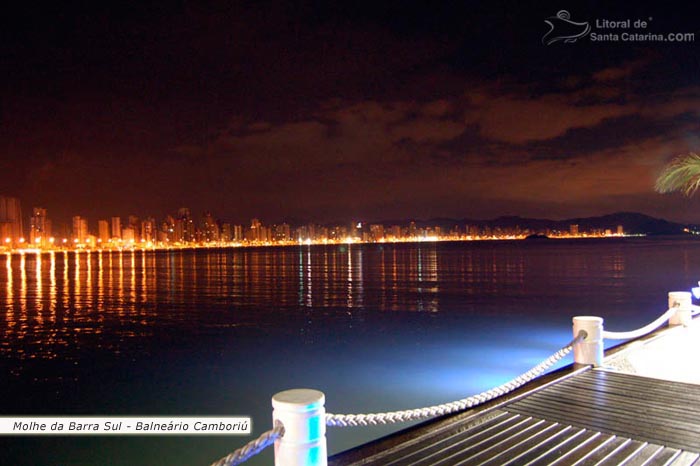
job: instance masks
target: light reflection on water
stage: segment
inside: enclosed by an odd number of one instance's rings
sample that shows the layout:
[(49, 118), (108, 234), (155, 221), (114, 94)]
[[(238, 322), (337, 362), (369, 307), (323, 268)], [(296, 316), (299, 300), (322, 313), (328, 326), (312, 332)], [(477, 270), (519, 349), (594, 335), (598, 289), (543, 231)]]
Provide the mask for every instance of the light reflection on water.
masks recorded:
[[(570, 318), (577, 314), (602, 315), (610, 329), (623, 330), (646, 322), (665, 309), (666, 292), (691, 286), (700, 276), (700, 243), (688, 240), (634, 239), (583, 241), (390, 244), (292, 247), (284, 248), (96, 252), (5, 255), (5, 267), (0, 267), (0, 333), (0, 368), (5, 384), (0, 392), (3, 412), (153, 414), (251, 414), (256, 434), (269, 427), (269, 397), (278, 390), (302, 386), (325, 390), (330, 412), (357, 412), (411, 408), (464, 397), (502, 382), (533, 365), (570, 340)], [(0, 443), (19, 458), (42, 452), (64, 465), (73, 457), (91, 465), (103, 450), (114, 456), (114, 464), (152, 464), (166, 448), (172, 451), (171, 464), (204, 464), (240, 444), (209, 439), (147, 439), (67, 439), (18, 442), (5, 438)], [(388, 432), (380, 429), (329, 432), (332, 452)], [(270, 464), (269, 455), (250, 464)]]

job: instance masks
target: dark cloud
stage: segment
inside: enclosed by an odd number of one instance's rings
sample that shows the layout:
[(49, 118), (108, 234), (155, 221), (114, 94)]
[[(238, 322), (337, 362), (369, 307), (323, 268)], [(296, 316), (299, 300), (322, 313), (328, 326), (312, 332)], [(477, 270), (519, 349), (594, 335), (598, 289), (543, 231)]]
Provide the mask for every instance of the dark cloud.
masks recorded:
[[(694, 220), (692, 210), (652, 191), (653, 181), (663, 163), (673, 155), (697, 149), (699, 44), (541, 44), (545, 19), (562, 7), (543, 4), (535, 7), (505, 3), (479, 4), (276, 2), (257, 3), (157, 4), (48, 7), (42, 11), (19, 5), (0, 48), (4, 62), (14, 69), (0, 80), (2, 103), (0, 118), (0, 179), (5, 194), (18, 195), (26, 206), (43, 205), (59, 221), (77, 213), (96, 218), (130, 214), (161, 216), (184, 205), (239, 222), (255, 216), (270, 222), (292, 217), (321, 221), (365, 217), (378, 218), (517, 215), (572, 216), (622, 210), (656, 211), (675, 219)], [(689, 15), (645, 4), (622, 7), (594, 3), (578, 5), (574, 15), (588, 21), (598, 17), (655, 16), (665, 31), (686, 31)]]

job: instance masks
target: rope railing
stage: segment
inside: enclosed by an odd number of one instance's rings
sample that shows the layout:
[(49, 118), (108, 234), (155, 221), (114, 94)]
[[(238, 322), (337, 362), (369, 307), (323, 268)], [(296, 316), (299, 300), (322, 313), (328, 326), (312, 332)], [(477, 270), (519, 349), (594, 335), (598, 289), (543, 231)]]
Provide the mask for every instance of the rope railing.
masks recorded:
[[(586, 335), (585, 331), (581, 331), (572, 341), (529, 370), (505, 383), (491, 389), (470, 397), (439, 405), (401, 411), (365, 414), (336, 414), (326, 413), (323, 419), (325, 425), (335, 427), (361, 426), (382, 425), (431, 418), (475, 407), (500, 396), (506, 395), (529, 382), (542, 374), (570, 353), (575, 345), (585, 339)], [(284, 438), (285, 430), (282, 422), (276, 419), (274, 428), (264, 433), (260, 437), (211, 464), (211, 466), (232, 466), (239, 465), (260, 452), (277, 440)]]
[(601, 366), (603, 361), (605, 339), (634, 339), (652, 332), (668, 321), (670, 326), (689, 326), (694, 315), (700, 313), (700, 306), (692, 305), (691, 292), (669, 292), (669, 309), (652, 322), (636, 330), (625, 332), (612, 332), (603, 330), (603, 318), (592, 316), (577, 316), (573, 318), (573, 332), (575, 339), (526, 372), (503, 384), (473, 396), (443, 404), (409, 410), (363, 414), (334, 414), (325, 412), (325, 395), (320, 391), (309, 389), (295, 389), (277, 393), (272, 397), (274, 428), (248, 444), (214, 463), (210, 466), (234, 466), (242, 463), (275, 442), (275, 464), (287, 466), (304, 466), (310, 464), (325, 466), (327, 457), (325, 431), (327, 426), (337, 427), (382, 425), (426, 419), (453, 413), (475, 407), (516, 390), (541, 375), (573, 350), (575, 364)]
[(242, 447), (234, 451), (228, 455), (211, 464), (211, 466), (233, 466), (241, 464), (262, 451), (284, 435), (284, 427), (282, 423), (277, 421), (273, 429), (264, 432), (261, 436)]
[(511, 380), (501, 385), (473, 396), (448, 403), (427, 407), (401, 411), (364, 414), (326, 414), (326, 425), (336, 427), (382, 425), (430, 418), (452, 413), (477, 406), (498, 397), (506, 394), (518, 388), (542, 374), (548, 369), (572, 351), (573, 345), (585, 338), (585, 333), (581, 331), (576, 338), (543, 361), (526, 372)]
[(668, 321), (678, 311), (678, 305), (670, 308), (663, 314), (655, 320), (645, 326), (635, 330), (622, 332), (603, 331), (603, 338), (614, 340), (621, 340), (638, 338), (647, 334), (655, 330)]

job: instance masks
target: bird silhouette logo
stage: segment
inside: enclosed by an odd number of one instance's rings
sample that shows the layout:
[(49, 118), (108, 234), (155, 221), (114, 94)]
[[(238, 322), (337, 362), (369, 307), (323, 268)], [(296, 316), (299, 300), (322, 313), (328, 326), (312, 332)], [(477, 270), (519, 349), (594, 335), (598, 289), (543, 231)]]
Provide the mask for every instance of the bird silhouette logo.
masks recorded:
[(590, 32), (591, 28), (588, 22), (575, 22), (570, 20), (570, 13), (565, 10), (560, 10), (555, 16), (551, 16), (544, 20), (546, 24), (550, 27), (549, 31), (542, 37), (542, 43), (546, 45), (561, 41), (568, 43), (572, 43), (585, 36)]

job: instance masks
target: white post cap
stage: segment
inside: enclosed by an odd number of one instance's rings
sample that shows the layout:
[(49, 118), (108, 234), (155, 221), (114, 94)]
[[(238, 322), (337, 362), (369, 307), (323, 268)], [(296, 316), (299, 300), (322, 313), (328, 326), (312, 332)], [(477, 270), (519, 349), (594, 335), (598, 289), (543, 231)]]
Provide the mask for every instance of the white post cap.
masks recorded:
[(603, 318), (594, 316), (577, 316), (573, 318), (573, 335), (575, 339), (582, 330), (586, 333), (585, 339), (579, 342), (574, 345), (574, 359), (575, 363), (598, 366), (602, 365), (604, 344), (603, 339)]
[(689, 326), (692, 320), (692, 292), (676, 291), (674, 292), (668, 292), (668, 298), (669, 308), (677, 307), (676, 313), (671, 316), (669, 320), (669, 325), (680, 325)]
[(292, 389), (275, 394), (272, 399), (273, 413), (273, 423), (278, 420), (282, 423), (285, 429), (284, 435), (275, 442), (275, 466), (327, 466), (327, 458), (325, 408), (325, 396), (321, 391), (310, 389)]

